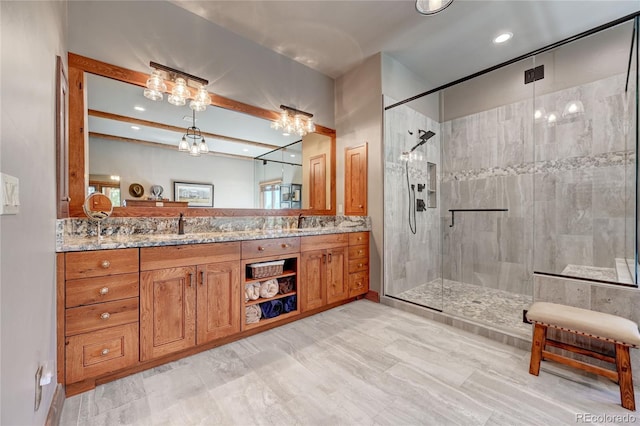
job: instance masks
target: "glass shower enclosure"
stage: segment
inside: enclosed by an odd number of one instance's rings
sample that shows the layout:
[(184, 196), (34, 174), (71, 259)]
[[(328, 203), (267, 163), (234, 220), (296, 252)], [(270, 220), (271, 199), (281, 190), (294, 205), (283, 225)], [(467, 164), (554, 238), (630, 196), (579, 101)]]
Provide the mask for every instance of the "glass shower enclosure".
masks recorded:
[[(384, 295), (512, 333), (528, 335), (531, 329), (523, 321), (523, 312), (533, 301), (533, 273), (636, 286), (637, 259), (636, 212), (637, 186), (638, 109), (637, 92), (638, 68), (636, 18), (583, 37), (545, 49), (474, 78), (450, 85), (408, 102), (385, 97), (384, 130), (384, 249)], [(414, 149), (424, 131), (433, 131), (435, 135)]]

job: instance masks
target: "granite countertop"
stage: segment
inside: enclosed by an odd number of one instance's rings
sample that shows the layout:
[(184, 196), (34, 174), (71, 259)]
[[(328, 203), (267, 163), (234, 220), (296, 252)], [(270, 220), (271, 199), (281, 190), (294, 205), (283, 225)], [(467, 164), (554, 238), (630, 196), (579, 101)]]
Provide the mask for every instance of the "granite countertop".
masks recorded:
[(360, 226), (326, 227), (311, 228), (233, 231), (189, 233), (183, 235), (173, 234), (138, 234), (107, 236), (101, 236), (99, 240), (97, 236), (85, 237), (77, 237), (67, 236), (61, 244), (56, 248), (56, 252), (67, 252), (127, 248), (147, 247), (224, 242), (302, 236), (307, 236), (370, 231), (370, 226)]

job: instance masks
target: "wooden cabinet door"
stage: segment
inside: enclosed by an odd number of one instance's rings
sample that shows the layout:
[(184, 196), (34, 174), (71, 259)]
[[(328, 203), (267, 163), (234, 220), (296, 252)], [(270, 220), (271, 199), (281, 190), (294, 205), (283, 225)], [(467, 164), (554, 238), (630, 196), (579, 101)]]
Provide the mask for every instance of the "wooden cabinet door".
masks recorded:
[(348, 265), (347, 258), (347, 248), (344, 247), (327, 250), (327, 262), (326, 266), (327, 272), (327, 303), (331, 303), (342, 300), (347, 299), (349, 295), (348, 279), (345, 279)]
[(326, 155), (323, 154), (309, 158), (309, 208), (323, 210), (327, 208), (326, 203)]
[(215, 339), (233, 334), (240, 331), (240, 271), (239, 262), (227, 262), (215, 263), (198, 266), (197, 307), (197, 344), (201, 344)]
[(345, 215), (367, 215), (367, 144), (365, 144), (355, 147), (345, 149)]
[(140, 359), (144, 361), (176, 352), (194, 346), (196, 342), (195, 336), (196, 292), (196, 267), (181, 267), (141, 272), (140, 307)]
[(301, 253), (301, 267), (298, 290), (301, 310), (306, 311), (326, 305), (326, 250), (316, 250)]

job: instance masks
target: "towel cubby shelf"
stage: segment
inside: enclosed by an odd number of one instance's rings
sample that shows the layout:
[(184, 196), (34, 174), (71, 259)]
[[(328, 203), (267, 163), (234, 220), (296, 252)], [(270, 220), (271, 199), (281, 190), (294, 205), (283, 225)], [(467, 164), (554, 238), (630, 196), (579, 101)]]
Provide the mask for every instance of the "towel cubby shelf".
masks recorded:
[[(277, 250), (272, 250), (273, 255), (268, 257), (242, 258), (242, 268), (243, 272), (241, 290), (245, 301), (242, 305), (240, 316), (242, 330), (246, 330), (256, 328), (292, 317), (300, 313), (297, 291), (298, 274), (300, 261), (300, 253), (277, 254)], [(252, 267), (257, 263), (271, 262), (273, 261), (284, 261), (283, 273), (257, 279), (252, 278)], [(271, 297), (262, 297), (252, 300), (246, 300), (250, 294), (257, 295), (257, 287), (267, 285), (269, 280), (277, 280), (278, 284), (273, 290), (278, 292)], [(289, 237), (287, 240), (277, 239), (271, 240), (269, 245), (277, 248), (284, 247), (299, 247), (299, 240), (293, 241)], [(261, 297), (266, 292), (269, 296), (273, 293), (272, 289), (260, 288)], [(288, 287), (282, 287), (282, 283), (288, 283)], [(255, 292), (251, 293), (252, 284)], [(262, 250), (260, 256), (266, 251)]]

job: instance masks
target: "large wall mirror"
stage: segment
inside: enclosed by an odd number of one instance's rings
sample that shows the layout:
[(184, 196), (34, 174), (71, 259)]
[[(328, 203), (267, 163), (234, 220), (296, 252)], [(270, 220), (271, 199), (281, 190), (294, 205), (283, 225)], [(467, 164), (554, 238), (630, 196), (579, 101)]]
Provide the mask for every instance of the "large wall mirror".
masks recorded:
[[(195, 113), (187, 106), (177, 107), (165, 101), (151, 101), (143, 96), (143, 88), (148, 75), (69, 53), (70, 91), (70, 146), (69, 173), (71, 202), (69, 208), (71, 216), (81, 216), (81, 204), (73, 201), (93, 191), (104, 192), (115, 202), (114, 216), (160, 216), (176, 214), (176, 208), (190, 215), (232, 215), (335, 214), (335, 131), (318, 125), (314, 134), (285, 136), (270, 128), (271, 121), (278, 117), (278, 113), (237, 102), (212, 94), (212, 104), (204, 111)], [(210, 152), (196, 157), (178, 150), (178, 145), (189, 126), (200, 128)], [(173, 202), (187, 200), (191, 193), (203, 196), (201, 202), (188, 201), (189, 209)]]

